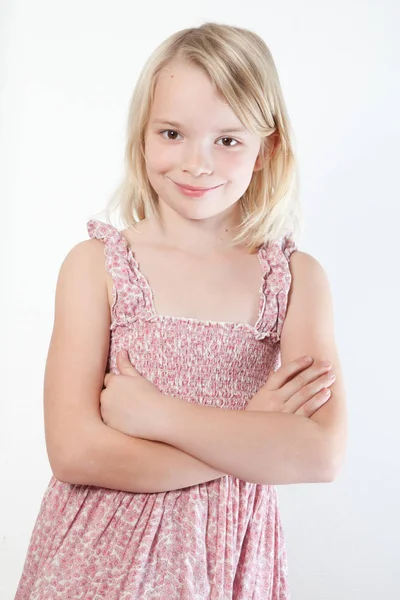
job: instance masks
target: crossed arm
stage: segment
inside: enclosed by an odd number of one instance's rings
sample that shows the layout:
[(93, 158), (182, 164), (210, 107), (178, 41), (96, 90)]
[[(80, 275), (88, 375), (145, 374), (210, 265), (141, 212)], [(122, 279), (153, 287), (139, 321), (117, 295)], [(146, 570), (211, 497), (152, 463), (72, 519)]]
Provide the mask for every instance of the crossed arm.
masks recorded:
[(332, 308), (329, 287), (325, 274), (318, 262), (307, 254), (297, 252), (292, 255), (291, 266), (293, 281), (281, 341), (282, 364), (306, 354), (330, 360), (336, 375), (336, 381), (331, 387), (331, 399), (309, 419), (285, 413), (230, 411), (181, 402), (173, 405), (167, 425), (160, 434), (160, 440), (154, 441), (132, 438), (101, 424), (96, 432), (99, 442), (91, 446), (91, 450), (81, 461), (80, 468), (59, 477), (70, 482), (102, 486), (129, 491), (150, 493), (178, 489), (212, 480), (229, 474), (254, 483), (273, 484), (330, 481), (335, 477), (343, 462), (346, 442), (346, 417), (344, 388), (334, 338)]

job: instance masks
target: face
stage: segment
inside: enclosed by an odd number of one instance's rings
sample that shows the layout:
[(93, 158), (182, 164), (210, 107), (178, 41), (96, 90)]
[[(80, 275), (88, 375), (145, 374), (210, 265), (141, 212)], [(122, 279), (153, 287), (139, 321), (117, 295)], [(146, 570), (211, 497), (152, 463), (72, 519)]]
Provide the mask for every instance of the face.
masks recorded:
[[(158, 195), (160, 207), (165, 203), (175, 212), (188, 219), (207, 219), (226, 211), (230, 214), (238, 210), (238, 201), (248, 187), (254, 170), (260, 167), (257, 160), (261, 142), (261, 138), (245, 129), (230, 107), (218, 93), (207, 75), (200, 68), (180, 63), (168, 65), (160, 74), (156, 86), (155, 95), (145, 133), (145, 154), (148, 176), (151, 184)], [(198, 189), (191, 190), (181, 186), (188, 186)]]

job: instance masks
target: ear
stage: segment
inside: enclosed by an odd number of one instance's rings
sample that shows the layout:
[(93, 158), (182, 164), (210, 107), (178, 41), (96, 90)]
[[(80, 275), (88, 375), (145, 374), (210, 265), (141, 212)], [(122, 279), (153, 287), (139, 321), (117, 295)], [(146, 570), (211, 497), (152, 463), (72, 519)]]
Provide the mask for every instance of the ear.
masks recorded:
[(279, 143), (279, 133), (275, 130), (271, 135), (263, 139), (259, 154), (256, 160), (253, 171), (258, 171), (262, 169), (265, 165), (265, 161), (270, 160), (275, 152)]
[(269, 153), (269, 149), (271, 145), (271, 141), (270, 138), (263, 138), (261, 142), (261, 144), (260, 149), (253, 168), (253, 172), (256, 172), (262, 169), (265, 165), (265, 161), (267, 160)]
[(253, 170), (253, 172), (256, 172), (262, 169), (264, 165), (265, 158), (260, 155), (259, 154), (255, 162), (255, 164)]

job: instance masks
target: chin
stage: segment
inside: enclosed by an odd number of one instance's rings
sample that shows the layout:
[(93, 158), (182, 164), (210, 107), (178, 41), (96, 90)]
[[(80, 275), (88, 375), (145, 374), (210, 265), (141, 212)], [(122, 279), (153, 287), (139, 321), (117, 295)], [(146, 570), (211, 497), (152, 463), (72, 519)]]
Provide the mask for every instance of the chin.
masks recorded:
[(191, 220), (202, 220), (212, 218), (217, 216), (227, 210), (230, 207), (218, 207), (209, 204), (203, 201), (196, 200), (197, 201), (188, 202), (186, 205), (169, 203), (171, 209), (182, 217)]

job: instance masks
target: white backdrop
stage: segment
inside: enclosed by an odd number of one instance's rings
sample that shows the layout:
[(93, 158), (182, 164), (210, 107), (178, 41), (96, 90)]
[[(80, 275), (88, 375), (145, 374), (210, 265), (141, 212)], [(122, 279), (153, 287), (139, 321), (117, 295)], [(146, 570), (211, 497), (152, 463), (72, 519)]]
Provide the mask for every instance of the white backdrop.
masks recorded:
[(139, 70), (154, 47), (173, 31), (211, 20), (252, 28), (264, 38), (274, 55), (297, 141), (305, 231), (299, 247), (315, 256), (328, 272), (334, 297), (337, 338), (346, 379), (350, 425), (347, 462), (338, 480), (330, 484), (280, 486), (278, 490), (288, 550), (289, 572), (293, 600), (372, 600), (400, 597), (399, 564), (399, 398), (399, 196), (399, 43), (397, 34), (400, 12), (397, 0), (276, 1), (258, 0), (137, 2), (125, 0), (68, 0), (1, 0), (0, 5), (0, 164), (2, 300), (1, 392), (0, 600), (13, 600), (38, 508), (51, 474), (45, 447), (42, 400), (44, 366), (53, 323), (55, 283), (61, 263), (72, 246), (87, 237), (86, 220), (102, 209), (122, 174), (125, 127), (128, 104)]

